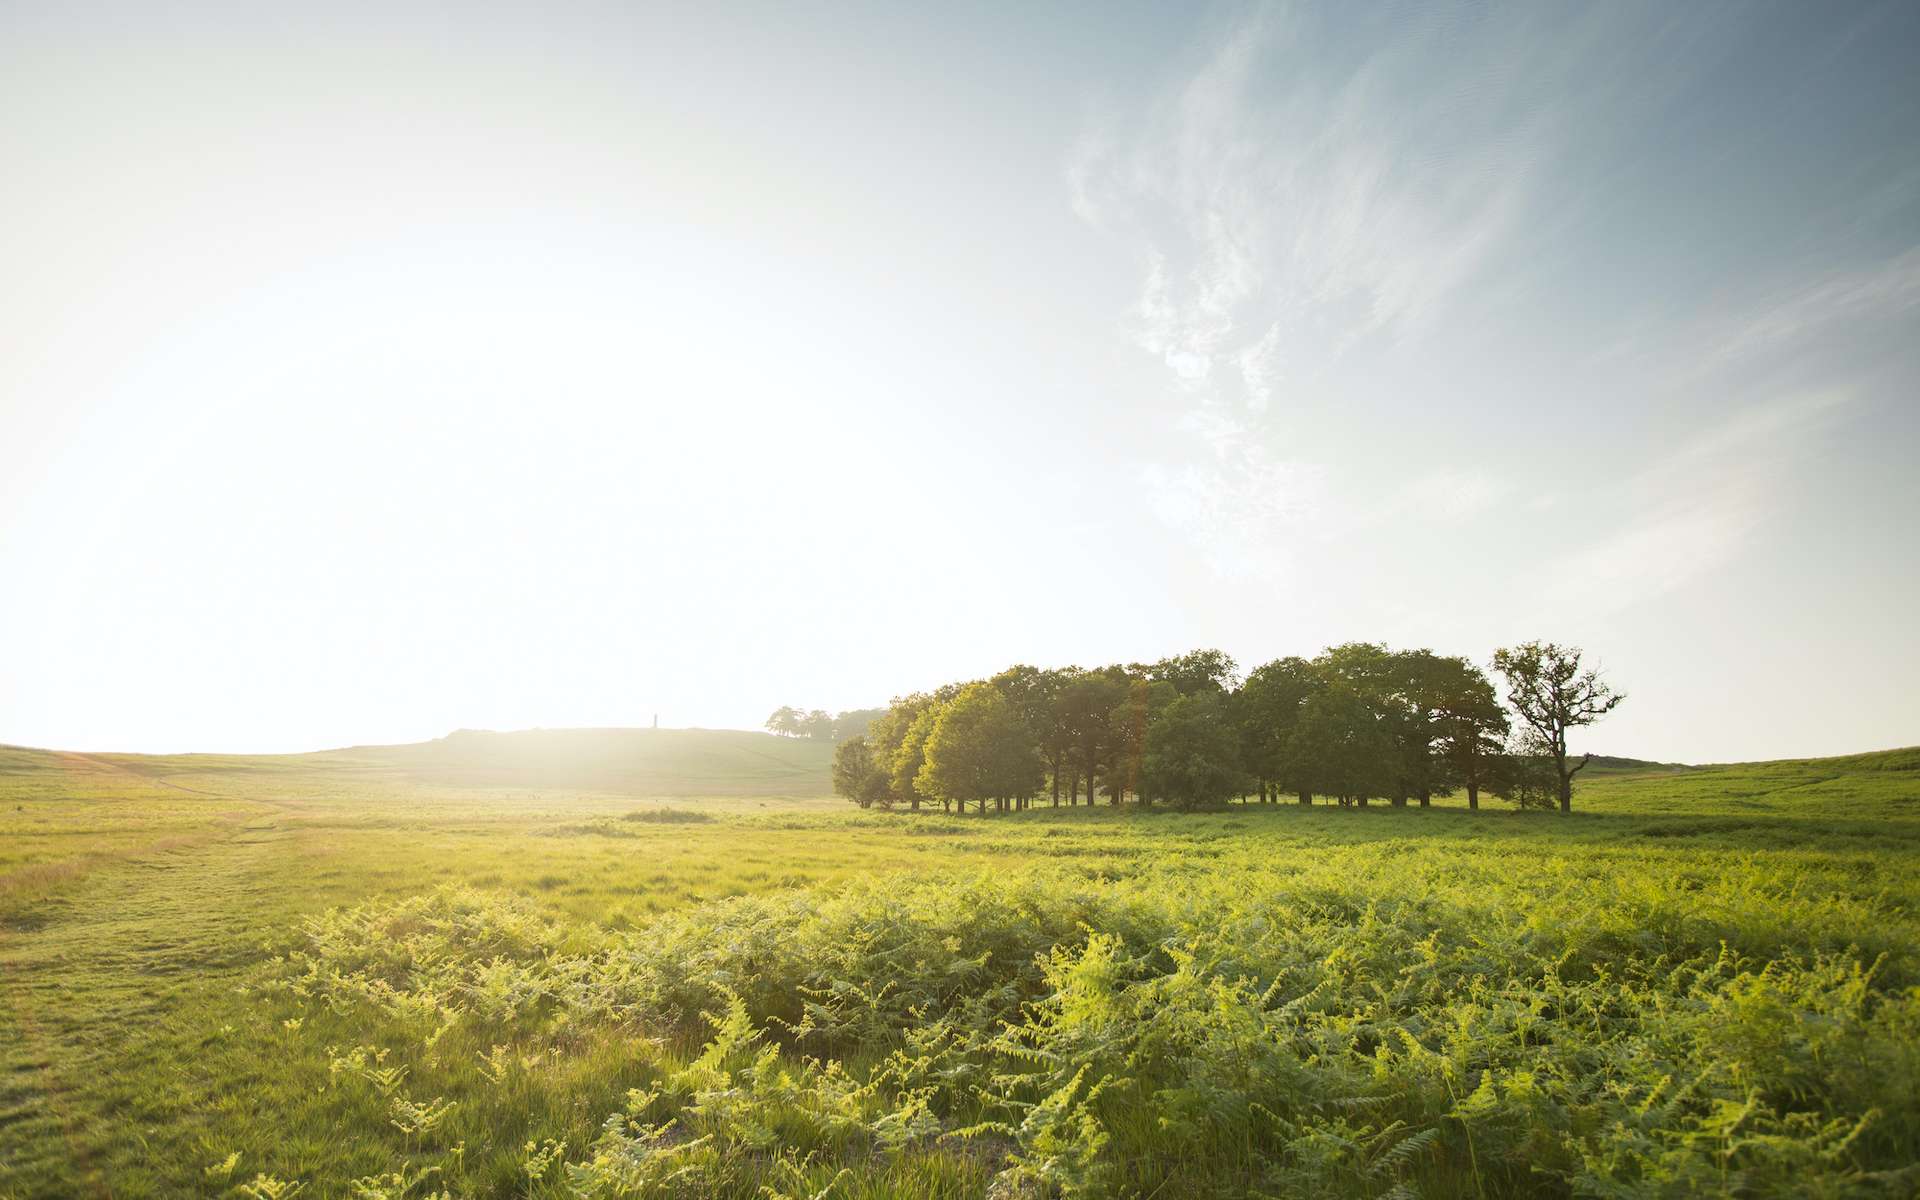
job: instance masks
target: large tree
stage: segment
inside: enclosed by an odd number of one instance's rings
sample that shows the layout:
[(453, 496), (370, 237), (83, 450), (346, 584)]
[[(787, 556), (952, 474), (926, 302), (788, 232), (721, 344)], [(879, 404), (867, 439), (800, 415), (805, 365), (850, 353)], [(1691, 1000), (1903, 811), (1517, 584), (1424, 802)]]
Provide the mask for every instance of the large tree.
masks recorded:
[(804, 731), (805, 713), (791, 706), (781, 706), (772, 713), (763, 725), (768, 731), (780, 736), (800, 736)]
[(1552, 760), (1556, 772), (1559, 809), (1564, 813), (1571, 811), (1572, 779), (1592, 759), (1589, 753), (1569, 769), (1567, 730), (1593, 724), (1620, 704), (1626, 696), (1611, 689), (1594, 669), (1581, 667), (1582, 650), (1534, 640), (1513, 648), (1496, 650), (1493, 663), (1508, 684), (1508, 701), (1538, 741), (1538, 749)]
[(1072, 746), (1072, 731), (1067, 724), (1061, 701), (1063, 690), (1077, 673), (1077, 669), (1043, 669), (1021, 664), (1004, 670), (992, 677), (991, 682), (1001, 690), (1020, 717), (1047, 764), (1053, 805), (1058, 807), (1067, 754)]
[(1498, 781), (1499, 761), (1511, 723), (1485, 673), (1464, 658), (1439, 658), (1431, 679), (1430, 697), (1439, 734), (1439, 754), (1447, 769), (1447, 784), (1465, 788), (1470, 809), (1478, 810), (1480, 793)]
[[(922, 714), (937, 702), (925, 692), (893, 698), (889, 707), (871, 721), (864, 736), (876, 766), (888, 776), (891, 801), (898, 803), (909, 803), (917, 812), (919, 796), (910, 788), (911, 781), (920, 764), (918, 740), (908, 752), (903, 779), (895, 769), (895, 764)], [(918, 739), (924, 741), (924, 729)]]
[[(1124, 697), (1109, 716), (1108, 727), (1112, 741), (1106, 766), (1111, 803), (1118, 806), (1129, 792), (1141, 794), (1141, 772), (1150, 728), (1160, 712), (1182, 695), (1172, 682), (1134, 675), (1125, 680)], [(1219, 696), (1218, 692), (1195, 693)]]
[(948, 704), (930, 699), (916, 714), (905, 730), (889, 761), (890, 789), (896, 801), (905, 801), (916, 813), (923, 798), (940, 798), (944, 809), (950, 804), (951, 797), (941, 796), (925, 787), (921, 779), (925, 763), (925, 747)]
[(871, 748), (864, 737), (856, 735), (840, 742), (836, 748), (832, 768), (832, 782), (835, 792), (865, 809), (876, 804), (890, 808), (891, 798), (888, 773), (875, 759)]
[(1432, 655), (1430, 651), (1396, 652), (1381, 644), (1355, 642), (1329, 648), (1314, 663), (1320, 673), (1346, 687), (1364, 700), (1377, 719), (1377, 729), (1392, 742), (1388, 793), (1396, 807), (1404, 806), (1412, 794), (1427, 798), (1433, 790), (1432, 745), (1436, 733), (1425, 700), (1425, 677)]
[(1302, 780), (1289, 747), (1305, 701), (1326, 685), (1312, 664), (1295, 656), (1266, 663), (1252, 671), (1234, 698), (1243, 760), (1259, 787), (1264, 800), (1283, 791), (1297, 794), (1301, 804), (1310, 804), (1312, 791)]
[(1202, 691), (1172, 699), (1153, 718), (1147, 730), (1138, 786), (1142, 797), (1165, 798), (1184, 810), (1225, 800), (1242, 785), (1244, 774), (1222, 696), (1214, 692)]
[(1124, 671), (1116, 666), (1081, 673), (1065, 684), (1060, 699), (1063, 720), (1086, 783), (1089, 805), (1093, 802), (1094, 781), (1099, 778), (1102, 764), (1110, 758), (1118, 740), (1113, 723), (1114, 711), (1127, 696), (1128, 684)]
[(914, 783), (919, 790), (956, 802), (964, 813), (967, 802), (977, 803), (984, 814), (989, 801), (996, 801), (1003, 810), (1013, 801), (1030, 795), (1040, 787), (1044, 769), (1035, 744), (1016, 710), (992, 683), (977, 683), (964, 688), (952, 701), (941, 707), (924, 744), (924, 762)]
[(1382, 727), (1382, 720), (1365, 697), (1346, 683), (1334, 683), (1306, 700), (1289, 744), (1289, 753), (1297, 764), (1302, 789), (1365, 805), (1369, 799), (1389, 795), (1397, 785), (1394, 743)]
[(1170, 683), (1182, 696), (1208, 692), (1221, 693), (1230, 692), (1238, 684), (1238, 665), (1232, 657), (1219, 649), (1202, 649), (1162, 659), (1135, 669), (1136, 673), (1144, 675), (1149, 681)]

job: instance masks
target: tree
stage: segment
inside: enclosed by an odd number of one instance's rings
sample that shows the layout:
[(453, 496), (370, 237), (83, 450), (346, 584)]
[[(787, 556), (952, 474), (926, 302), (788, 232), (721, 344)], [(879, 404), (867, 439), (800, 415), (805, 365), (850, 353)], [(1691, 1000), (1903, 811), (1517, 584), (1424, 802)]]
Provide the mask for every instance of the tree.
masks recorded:
[(1262, 665), (1251, 672), (1235, 697), (1243, 761), (1258, 783), (1264, 799), (1283, 790), (1296, 792), (1302, 805), (1311, 803), (1311, 789), (1302, 782), (1289, 746), (1305, 701), (1326, 685), (1311, 663), (1297, 657), (1289, 657)]
[(1077, 672), (1073, 667), (1063, 670), (1042, 669), (1022, 664), (1011, 667), (993, 676), (990, 681), (1002, 692), (1021, 719), (1046, 762), (1051, 783), (1053, 806), (1058, 807), (1065, 758), (1071, 746), (1071, 732), (1066, 723), (1060, 700), (1062, 691)]
[(1380, 719), (1380, 729), (1395, 743), (1391, 792), (1396, 808), (1402, 808), (1412, 794), (1418, 796), (1424, 809), (1440, 780), (1440, 764), (1434, 757), (1434, 740), (1440, 733), (1434, 719), (1434, 693), (1442, 659), (1430, 651), (1393, 651), (1370, 641), (1354, 641), (1331, 648), (1314, 662), (1322, 674), (1347, 685), (1359, 693)]
[[(1123, 682), (1123, 698), (1110, 714), (1107, 725), (1111, 741), (1108, 757), (1108, 779), (1111, 802), (1118, 806), (1129, 791), (1142, 795), (1141, 776), (1149, 731), (1158, 714), (1182, 695), (1170, 680), (1153, 681), (1135, 674)], [(1218, 696), (1218, 691), (1194, 693)]]
[(836, 742), (843, 741), (849, 738), (866, 734), (874, 721), (885, 715), (887, 709), (869, 708), (841, 712), (833, 718), (833, 737)]
[(835, 792), (866, 809), (877, 803), (884, 807), (890, 807), (891, 798), (888, 772), (876, 762), (871, 748), (863, 736), (854, 736), (839, 743), (836, 748), (832, 768), (832, 781)]
[(832, 715), (824, 710), (816, 709), (806, 713), (801, 722), (803, 733), (812, 740), (823, 741), (833, 741), (835, 723)]
[(1521, 809), (1554, 810), (1558, 803), (1559, 781), (1551, 755), (1543, 742), (1529, 729), (1507, 746), (1484, 760), (1488, 792)]
[(1381, 727), (1381, 721), (1365, 697), (1346, 683), (1335, 683), (1306, 700), (1288, 750), (1298, 765), (1300, 786), (1308, 791), (1359, 802), (1363, 807), (1368, 799), (1388, 795), (1396, 785), (1394, 744)]
[(1217, 649), (1204, 649), (1166, 658), (1136, 669), (1150, 681), (1171, 683), (1181, 696), (1207, 692), (1224, 693), (1233, 690), (1238, 681), (1238, 665), (1232, 657)]
[[(930, 700), (914, 716), (889, 760), (889, 776), (890, 790), (895, 800), (909, 803), (911, 810), (917, 812), (922, 799), (937, 795), (922, 785), (920, 779), (925, 763), (925, 746), (947, 704)], [(948, 798), (942, 797), (943, 809)]]
[(1240, 786), (1243, 777), (1223, 698), (1217, 693), (1202, 691), (1172, 699), (1153, 719), (1148, 729), (1141, 766), (1140, 789), (1142, 796), (1165, 797), (1184, 810), (1225, 800)]
[(1441, 658), (1431, 679), (1434, 713), (1440, 735), (1439, 752), (1448, 769), (1449, 781), (1465, 788), (1470, 809), (1478, 810), (1480, 791), (1494, 784), (1510, 723), (1491, 682), (1478, 667), (1461, 658)]
[(966, 686), (951, 702), (941, 707), (924, 744), (924, 762), (914, 782), (919, 791), (955, 801), (964, 813), (967, 802), (977, 802), (983, 814), (989, 800), (997, 801), (1004, 811), (1010, 801), (1029, 796), (1041, 786), (1044, 768), (1037, 749), (1017, 712), (998, 688), (989, 682)]
[(1506, 680), (1509, 702), (1538, 740), (1540, 750), (1552, 760), (1557, 778), (1557, 797), (1561, 813), (1571, 812), (1572, 777), (1586, 766), (1592, 755), (1584, 755), (1579, 763), (1568, 769), (1567, 730), (1593, 724), (1620, 704), (1626, 695), (1614, 692), (1593, 669), (1581, 669), (1581, 649), (1534, 641), (1513, 648), (1496, 650), (1493, 664)]
[(798, 736), (802, 733), (805, 716), (801, 711), (790, 706), (781, 706), (772, 713), (764, 724), (764, 728), (778, 736)]
[(1126, 696), (1127, 685), (1122, 668), (1112, 667), (1082, 673), (1072, 679), (1063, 689), (1060, 700), (1063, 720), (1070, 740), (1076, 750), (1086, 782), (1089, 805), (1093, 802), (1094, 783), (1098, 777), (1103, 755), (1111, 750), (1116, 739), (1112, 722), (1114, 710)]

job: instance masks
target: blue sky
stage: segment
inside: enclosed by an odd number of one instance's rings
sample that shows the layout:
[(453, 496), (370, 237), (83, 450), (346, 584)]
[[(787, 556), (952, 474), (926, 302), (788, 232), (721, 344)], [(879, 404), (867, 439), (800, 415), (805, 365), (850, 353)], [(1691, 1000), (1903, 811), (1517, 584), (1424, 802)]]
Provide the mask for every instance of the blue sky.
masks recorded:
[(0, 740), (80, 748), (277, 750), (434, 736), (456, 726), (753, 724), (778, 703), (845, 709), (1018, 661), (1095, 664), (1218, 644), (1247, 664), (1357, 638), (1473, 655), (1534, 636), (1584, 645), (1632, 699), (1588, 739), (1600, 751), (1698, 761), (1841, 752), (1920, 742), (1913, 607), (1920, 390), (1920, 10), (1909, 4), (1695, 5), (334, 6), (302, 13), (224, 6), (0, 6), (0, 329)]

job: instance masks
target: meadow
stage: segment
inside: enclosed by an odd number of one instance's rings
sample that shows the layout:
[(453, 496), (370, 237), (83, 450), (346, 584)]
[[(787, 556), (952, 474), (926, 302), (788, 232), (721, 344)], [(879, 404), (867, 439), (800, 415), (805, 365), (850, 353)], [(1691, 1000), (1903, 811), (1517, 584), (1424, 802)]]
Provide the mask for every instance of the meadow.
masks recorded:
[(260, 758), (0, 754), (0, 1196), (702, 1197), (1341, 1196), (1908, 1196), (1920, 1177), (1920, 751), (1706, 768), (1593, 767), (1572, 813), (1239, 805), (1200, 814), (1050, 806), (992, 817), (867, 812), (825, 797), (828, 746), (745, 733), (604, 732), (457, 736), (422, 746)]

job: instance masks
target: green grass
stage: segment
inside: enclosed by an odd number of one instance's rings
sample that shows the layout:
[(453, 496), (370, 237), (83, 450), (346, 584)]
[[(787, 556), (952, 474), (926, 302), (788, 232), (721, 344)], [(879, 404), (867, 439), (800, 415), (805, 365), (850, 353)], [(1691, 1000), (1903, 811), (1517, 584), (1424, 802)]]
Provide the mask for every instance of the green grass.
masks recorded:
[(274, 758), (83, 756), (0, 750), (0, 1197), (240, 1195), (296, 1180), (311, 1194), (404, 1194), (838, 1196), (1133, 1195), (1912, 1195), (1920, 1156), (1920, 751), (1704, 768), (1597, 766), (1584, 775), (1572, 818), (1492, 810), (1259, 807), (1190, 816), (1083, 807), (987, 817), (863, 813), (822, 797), (826, 748), (751, 734), (596, 730)]

